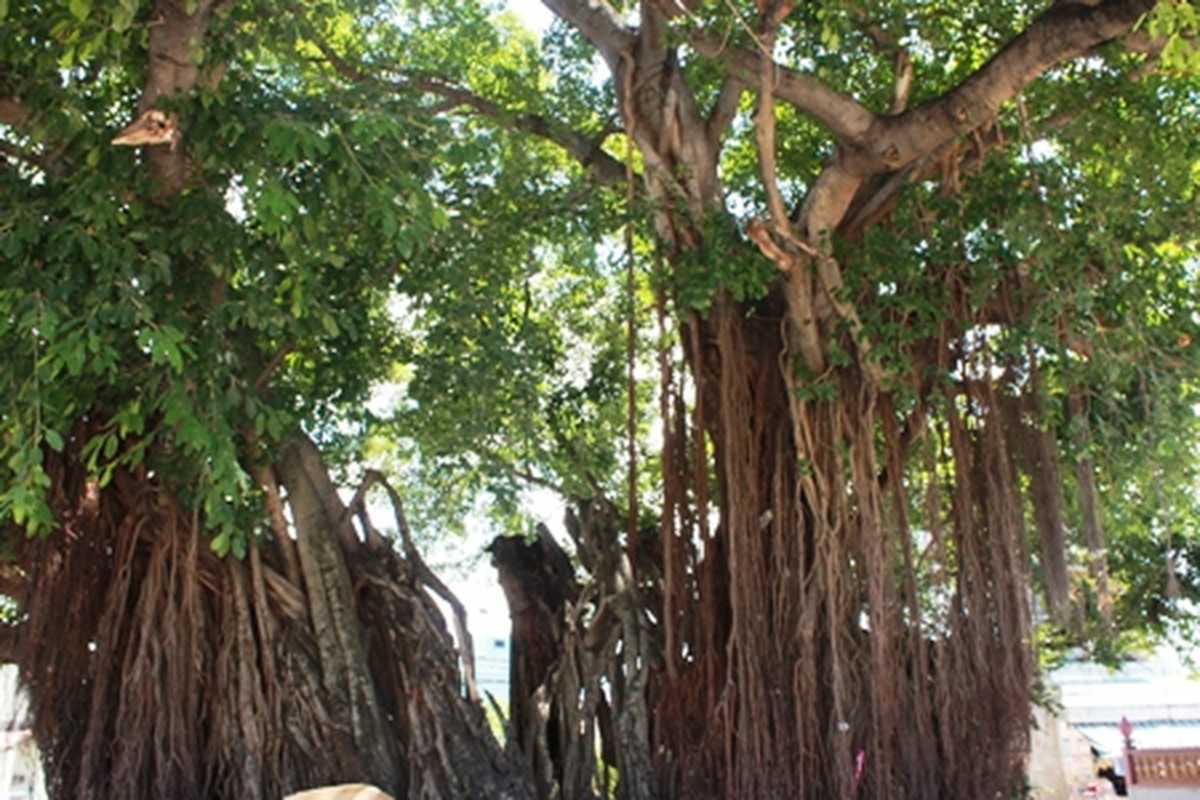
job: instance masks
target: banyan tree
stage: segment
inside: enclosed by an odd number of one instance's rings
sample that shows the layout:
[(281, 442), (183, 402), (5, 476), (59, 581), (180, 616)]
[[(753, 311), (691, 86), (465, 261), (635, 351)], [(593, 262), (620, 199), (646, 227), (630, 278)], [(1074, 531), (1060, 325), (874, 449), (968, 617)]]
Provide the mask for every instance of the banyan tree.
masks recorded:
[[(215, 0), (71, 1), (60, 9), (0, 3), (0, 344), (10, 366), (0, 379), (0, 522), (4, 527), (5, 656), (20, 664), (55, 797), (272, 797), (317, 784), (367, 780), (400, 797), (960, 798), (1021, 796), (1041, 652), (1066, 643), (1115, 652), (1131, 632), (1162, 632), (1196, 592), (1197, 164), (1194, 6), (1167, 0), (1031, 3), (544, 0), (555, 21), (540, 38), (478, 2), (272, 4)], [(421, 556), (421, 545), (483, 503), (508, 522), (524, 485), (557, 491), (567, 506), (564, 542), (545, 529), (490, 545), (513, 620), (512, 698), (480, 697), (462, 605)]]

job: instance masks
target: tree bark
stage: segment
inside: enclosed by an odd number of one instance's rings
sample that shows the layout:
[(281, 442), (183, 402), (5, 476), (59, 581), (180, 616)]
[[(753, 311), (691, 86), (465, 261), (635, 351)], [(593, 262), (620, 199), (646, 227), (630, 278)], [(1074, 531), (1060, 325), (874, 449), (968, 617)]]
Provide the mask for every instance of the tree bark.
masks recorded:
[[(286, 487), (296, 530), (253, 549), (244, 562), (214, 557), (196, 517), (177, 504), (168, 488), (143, 473), (118, 472), (103, 490), (87, 477), (78, 450), (88, 436), (80, 430), (66, 453), (51, 462), (60, 531), (29, 548), (22, 565), (29, 572), (22, 601), (30, 619), (18, 653), (52, 797), (274, 798), (308, 787), (367, 780), (398, 797), (476, 797), (527, 798), (535, 796), (523, 765), (502, 750), (487, 728), (481, 707), (465, 698), (456, 650), (439, 610), (426, 594), (417, 569), (390, 549), (370, 553), (349, 527), (349, 519), (311, 442), (299, 437), (276, 465)], [(297, 548), (302, 568), (298, 584), (287, 577), (288, 548)]]

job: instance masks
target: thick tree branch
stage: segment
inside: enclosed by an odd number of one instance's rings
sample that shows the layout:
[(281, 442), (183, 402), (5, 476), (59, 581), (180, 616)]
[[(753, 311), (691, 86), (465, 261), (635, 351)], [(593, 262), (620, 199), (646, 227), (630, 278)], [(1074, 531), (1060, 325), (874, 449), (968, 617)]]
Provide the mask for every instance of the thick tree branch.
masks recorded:
[[(197, 50), (203, 43), (209, 17), (216, 4), (215, 0), (156, 0), (153, 13), (154, 23), (149, 30), (149, 65), (146, 83), (135, 114), (138, 118), (156, 107), (160, 98), (185, 94), (194, 88), (199, 77), (199, 67), (195, 59)], [(185, 184), (188, 159), (185, 147), (163, 144), (147, 147), (147, 152), (159, 184), (158, 195), (164, 197), (178, 193)]]
[(371, 756), (366, 762), (390, 773), (376, 776), (390, 785), (398, 785), (399, 767), (388, 750), (390, 740), (383, 733), (388, 728), (377, 693), (376, 683), (369, 671), (363, 621), (356, 614), (356, 604), (345, 555), (359, 550), (354, 528), (345, 519), (345, 508), (313, 441), (301, 432), (283, 450), (274, 466), (288, 494), (312, 628), (317, 635), (317, 650), (325, 688), (342, 709), (355, 745)]
[[(1021, 89), (1051, 67), (1088, 52), (1099, 45), (1125, 35), (1154, 4), (1153, 0), (1111, 0), (1096, 6), (1077, 4), (1052, 7), (973, 75), (942, 96), (908, 112), (895, 116), (878, 116), (859, 145), (842, 137), (838, 151), (811, 189), (800, 215), (801, 231), (812, 241), (845, 225), (848, 214), (854, 216), (851, 227), (860, 228), (866, 221), (877, 219), (916, 162), (920, 171), (942, 163), (945, 157), (953, 158), (957, 169), (958, 153), (945, 150), (955, 139), (991, 121), (1003, 103), (1017, 96)], [(881, 196), (860, 198), (858, 206), (853, 205), (867, 177), (897, 173), (898, 179), (884, 181)], [(941, 161), (933, 158), (938, 151), (947, 154)], [(980, 142), (979, 149), (984, 153), (987, 144)]]
[[(790, 104), (821, 122), (841, 141), (853, 143), (859, 141), (871, 128), (875, 121), (875, 115), (852, 98), (835, 90), (816, 78), (776, 64), (776, 78), (774, 96)], [(750, 85), (756, 83), (762, 71), (763, 56), (758, 52), (736, 47), (728, 47), (724, 42), (703, 32), (691, 35), (690, 43), (701, 55), (726, 62), (732, 76)]]
[[(932, 179), (940, 170), (943, 174), (942, 189), (943, 194), (951, 194), (961, 187), (961, 181), (946, 175), (948, 171), (956, 176), (978, 170), (991, 152), (1020, 137), (1021, 131), (1005, 131), (1000, 125), (988, 125), (974, 132), (968, 143), (950, 140), (896, 171), (877, 175), (862, 187), (838, 229), (840, 235), (853, 239), (889, 213), (894, 206), (902, 189), (906, 184)], [(1024, 131), (1024, 141), (1033, 141), (1047, 136), (1071, 122), (1076, 116), (1076, 112), (1068, 111), (1049, 116), (1033, 131)]]
[(743, 81), (729, 74), (724, 80), (720, 88), (717, 98), (709, 112), (706, 122), (706, 135), (711, 148), (715, 151), (719, 150), (721, 138), (737, 113), (743, 92), (748, 88)]
[(543, 4), (556, 15), (576, 28), (596, 49), (608, 66), (611, 74), (617, 75), (623, 53), (631, 46), (635, 36), (624, 24), (619, 14), (606, 0), (543, 0)]
[(764, 255), (775, 264), (779, 271), (788, 311), (789, 327), (788, 334), (789, 348), (803, 358), (807, 369), (815, 375), (825, 371), (826, 364), (821, 343), (813, 276), (807, 261), (820, 255), (803, 243), (792, 240), (779, 243), (763, 221), (754, 219), (747, 225), (746, 233)]
[(1095, 5), (1078, 4), (1056, 5), (1044, 13), (987, 63), (957, 87), (937, 98), (899, 116), (877, 118), (866, 138), (868, 145), (851, 159), (854, 171), (865, 174), (898, 168), (933, 151), (947, 141), (977, 127), (995, 115), (1002, 104), (1014, 98), (1025, 86), (1054, 66), (1085, 54), (1099, 46), (1124, 36), (1155, 4), (1155, 0), (1111, 0)]

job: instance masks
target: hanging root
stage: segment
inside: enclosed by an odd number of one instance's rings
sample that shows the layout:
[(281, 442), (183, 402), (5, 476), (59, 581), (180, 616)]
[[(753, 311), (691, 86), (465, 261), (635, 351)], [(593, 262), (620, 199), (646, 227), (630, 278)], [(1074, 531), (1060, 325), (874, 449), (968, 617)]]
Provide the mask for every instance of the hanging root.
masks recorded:
[[(994, 395), (943, 402), (943, 447), (930, 446), (929, 484), (913, 489), (905, 474), (919, 438), (898, 426), (893, 399), (855, 365), (830, 371), (808, 385), (793, 380), (791, 359), (775, 364), (780, 330), (760, 314), (751, 318), (727, 301), (717, 306), (688, 351), (708, 424), (674, 436), (713, 441), (720, 492), (720, 527), (701, 535), (686, 493), (671, 491), (666, 514), (693, 527), (676, 526), (662, 570), (673, 577), (664, 607), (678, 608), (667, 665), (652, 691), (660, 789), (669, 796), (818, 796), (836, 798), (981, 797), (1020, 779), (1028, 728), (1028, 698), (1032, 677), (1021, 506)], [(681, 471), (697, 486), (703, 471), (699, 460)], [(671, 463), (679, 465), (690, 448), (675, 444)], [(914, 525), (908, 516), (921, 507), (928, 513)], [(687, 421), (676, 413), (676, 430)], [(915, 416), (935, 416), (928, 407)]]

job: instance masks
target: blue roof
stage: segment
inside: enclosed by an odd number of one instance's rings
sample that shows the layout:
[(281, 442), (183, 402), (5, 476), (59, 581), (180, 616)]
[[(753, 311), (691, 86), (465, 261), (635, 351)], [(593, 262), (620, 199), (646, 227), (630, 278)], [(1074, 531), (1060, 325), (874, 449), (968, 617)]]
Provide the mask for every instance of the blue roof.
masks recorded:
[[(1132, 744), (1138, 749), (1200, 747), (1200, 719), (1178, 719), (1174, 720), (1144, 720), (1133, 723)], [(1123, 751), (1123, 738), (1116, 723), (1083, 722), (1072, 725), (1104, 756), (1112, 756)]]

